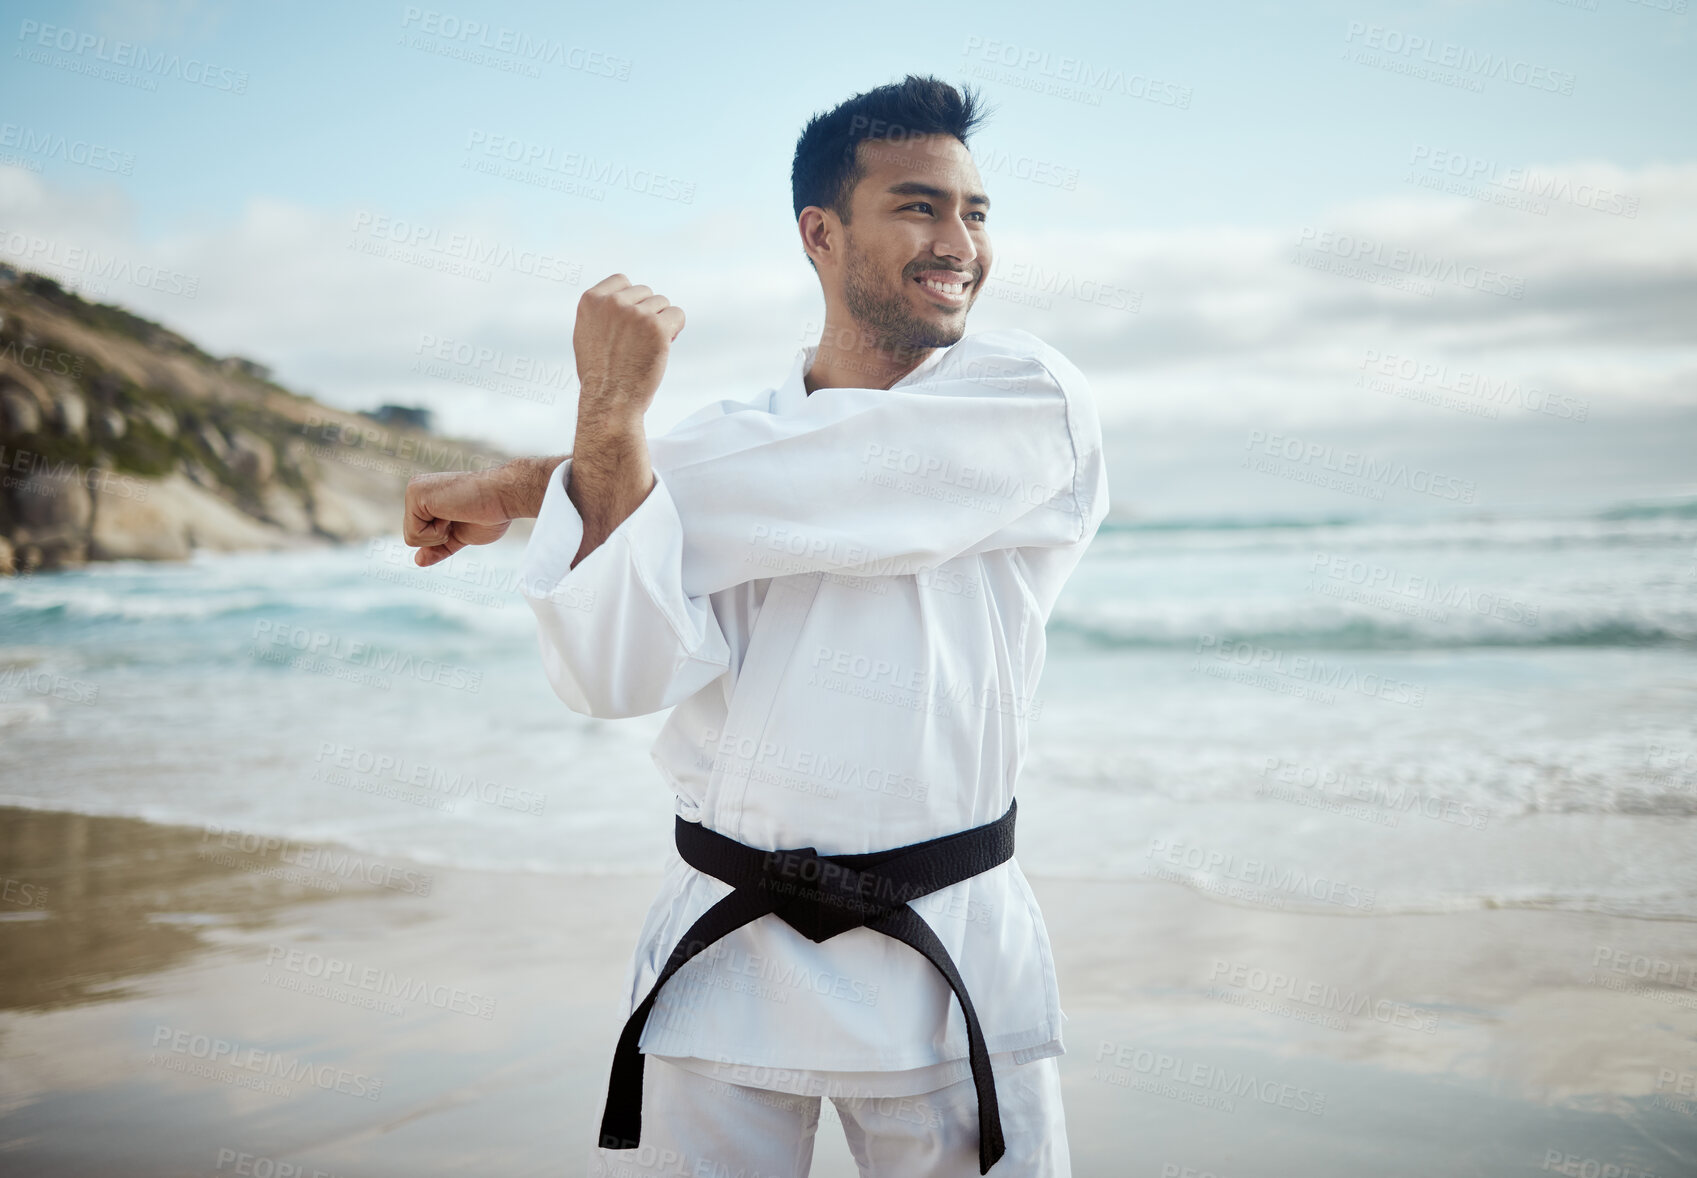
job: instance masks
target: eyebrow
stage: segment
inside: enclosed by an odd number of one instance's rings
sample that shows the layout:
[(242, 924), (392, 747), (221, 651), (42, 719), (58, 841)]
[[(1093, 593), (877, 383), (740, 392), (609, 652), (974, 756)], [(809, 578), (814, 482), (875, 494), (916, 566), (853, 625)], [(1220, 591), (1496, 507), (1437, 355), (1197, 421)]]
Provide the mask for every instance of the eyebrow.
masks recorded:
[[(951, 191), (943, 189), (918, 181), (907, 181), (891, 185), (887, 190), (887, 194), (902, 196), (925, 196), (937, 200), (944, 200), (953, 195)], [(968, 205), (980, 206), (988, 211), (991, 203), (988, 197), (981, 193), (968, 193), (964, 199)]]

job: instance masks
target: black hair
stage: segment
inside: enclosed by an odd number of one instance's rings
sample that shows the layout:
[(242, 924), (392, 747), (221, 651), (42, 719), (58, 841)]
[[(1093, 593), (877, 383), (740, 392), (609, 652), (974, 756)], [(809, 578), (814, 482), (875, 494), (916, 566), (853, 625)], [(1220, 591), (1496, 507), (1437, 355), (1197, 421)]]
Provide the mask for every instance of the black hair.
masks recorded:
[(832, 110), (813, 116), (797, 141), (792, 168), (792, 201), (796, 218), (808, 205), (832, 209), (845, 224), (850, 220), (850, 196), (865, 172), (857, 157), (858, 143), (870, 139), (902, 140), (928, 134), (950, 134), (965, 144), (967, 138), (989, 114), (970, 86), (961, 91), (935, 78), (909, 75), (901, 82), (888, 84), (851, 97)]

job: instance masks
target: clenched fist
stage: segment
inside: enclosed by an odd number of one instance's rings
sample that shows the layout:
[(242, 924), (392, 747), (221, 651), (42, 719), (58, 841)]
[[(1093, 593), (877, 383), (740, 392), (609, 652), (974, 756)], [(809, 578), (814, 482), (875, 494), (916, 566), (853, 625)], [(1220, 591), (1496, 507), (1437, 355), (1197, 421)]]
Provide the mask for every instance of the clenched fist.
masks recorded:
[(504, 535), (513, 519), (537, 517), (550, 480), (565, 457), (518, 457), (489, 470), (416, 474), (406, 486), (403, 531), (405, 543), (419, 547), (414, 563), (427, 568), (467, 546), (492, 543)]
[(406, 486), (403, 537), (406, 544), (419, 547), (414, 563), (427, 568), (468, 546), (492, 543), (504, 535), (517, 513), (500, 470), (493, 471), (424, 473), (413, 475)]
[(684, 312), (645, 285), (633, 285), (624, 274), (613, 274), (587, 290), (579, 301), (573, 343), (581, 389), (578, 410), (579, 423), (639, 423), (655, 394), (666, 369), (670, 345), (684, 328)]

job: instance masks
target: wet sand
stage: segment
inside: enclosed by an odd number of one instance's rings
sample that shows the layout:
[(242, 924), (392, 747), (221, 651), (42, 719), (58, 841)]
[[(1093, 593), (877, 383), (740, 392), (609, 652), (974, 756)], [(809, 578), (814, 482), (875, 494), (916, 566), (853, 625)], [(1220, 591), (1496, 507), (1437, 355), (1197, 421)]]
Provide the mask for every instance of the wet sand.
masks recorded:
[[(286, 1175), (378, 1176), (584, 1174), (617, 1028), (617, 984), (658, 878), (512, 875), (454, 870), (130, 820), (0, 809), (0, 1169), (21, 1175)], [(1168, 882), (1083, 882), (1032, 876), (1057, 952), (1068, 1052), (1061, 1061), (1075, 1174), (1085, 1176), (1602, 1175), (1641, 1178), (1697, 1174), (1697, 938), (1690, 924), (1515, 909), (1432, 916), (1298, 915), (1232, 905)], [(822, 1178), (856, 1173), (827, 1101), (812, 1172)]]

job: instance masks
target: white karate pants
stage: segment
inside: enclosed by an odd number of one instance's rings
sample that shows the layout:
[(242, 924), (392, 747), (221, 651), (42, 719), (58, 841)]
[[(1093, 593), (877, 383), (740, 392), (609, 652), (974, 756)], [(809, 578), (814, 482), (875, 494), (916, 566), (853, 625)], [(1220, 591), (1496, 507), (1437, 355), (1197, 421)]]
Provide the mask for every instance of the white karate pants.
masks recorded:
[[(808, 1178), (823, 1098), (832, 1100), (862, 1178), (978, 1178), (978, 1099), (970, 1076), (936, 1091), (911, 1096), (805, 1097), (734, 1084), (700, 1075), (649, 1055), (645, 1061), (641, 1147), (615, 1151), (591, 1147), (589, 1178)], [(1072, 1178), (1064, 1123), (1057, 1056), (1017, 1065), (992, 1064), (1007, 1152), (991, 1169), (987, 1178)]]

